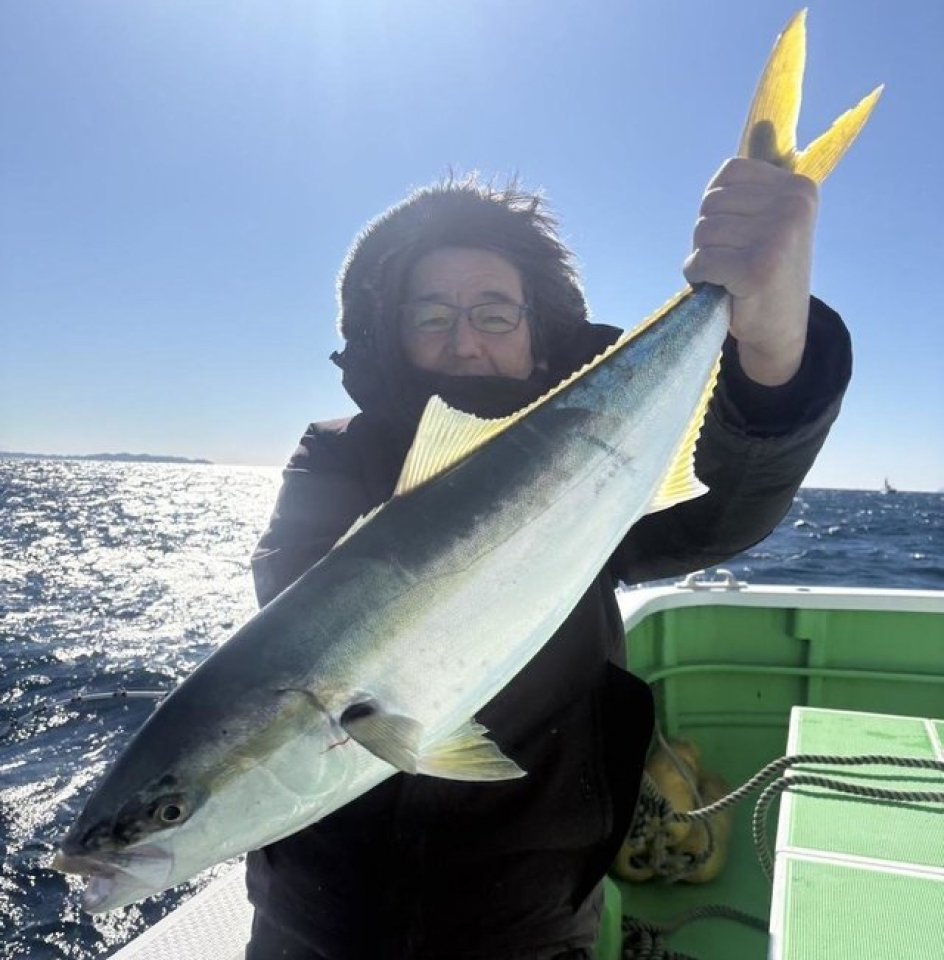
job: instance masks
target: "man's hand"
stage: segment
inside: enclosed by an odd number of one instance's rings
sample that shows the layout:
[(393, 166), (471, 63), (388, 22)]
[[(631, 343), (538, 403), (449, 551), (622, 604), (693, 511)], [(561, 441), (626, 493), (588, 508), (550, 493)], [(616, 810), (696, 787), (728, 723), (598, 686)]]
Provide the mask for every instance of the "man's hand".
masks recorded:
[(814, 181), (758, 160), (738, 158), (726, 161), (705, 191), (694, 233), (693, 250), (682, 269), (689, 283), (707, 282), (723, 286), (731, 293), (734, 304), (730, 332), (737, 341), (739, 358), (746, 375), (760, 384), (775, 386), (788, 382), (800, 367), (806, 337), (813, 238), (819, 191)]

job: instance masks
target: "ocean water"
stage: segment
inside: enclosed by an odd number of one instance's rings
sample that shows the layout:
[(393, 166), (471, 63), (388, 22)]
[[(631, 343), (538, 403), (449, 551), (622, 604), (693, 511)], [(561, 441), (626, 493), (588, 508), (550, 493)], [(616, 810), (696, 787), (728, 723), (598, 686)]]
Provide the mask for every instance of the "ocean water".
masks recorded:
[[(212, 872), (177, 890), (104, 916), (86, 916), (79, 907), (81, 883), (48, 868), (57, 840), (75, 817), (96, 781), (153, 708), (152, 700), (120, 698), (52, 706), (77, 695), (107, 694), (121, 689), (167, 691), (177, 684), (255, 609), (247, 557), (267, 520), (280, 481), (277, 469), (0, 459), (0, 960), (107, 957), (213, 876)], [(803, 489), (783, 523), (766, 541), (724, 566), (749, 582), (944, 589), (944, 495)]]

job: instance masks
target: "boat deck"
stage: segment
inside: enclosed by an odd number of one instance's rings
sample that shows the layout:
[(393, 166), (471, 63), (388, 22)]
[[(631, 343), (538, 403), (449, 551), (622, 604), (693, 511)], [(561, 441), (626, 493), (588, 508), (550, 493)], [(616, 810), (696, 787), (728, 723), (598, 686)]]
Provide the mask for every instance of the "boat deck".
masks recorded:
[(180, 906), (114, 955), (115, 960), (242, 960), (251, 929), (252, 908), (246, 896), (242, 861), (234, 864), (231, 870)]

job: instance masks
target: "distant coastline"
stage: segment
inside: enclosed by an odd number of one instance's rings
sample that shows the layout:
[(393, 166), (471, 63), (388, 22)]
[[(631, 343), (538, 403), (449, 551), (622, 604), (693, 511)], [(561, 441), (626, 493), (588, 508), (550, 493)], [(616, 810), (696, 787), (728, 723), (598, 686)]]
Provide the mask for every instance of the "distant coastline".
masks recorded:
[(205, 459), (196, 459), (166, 455), (119, 453), (66, 454), (54, 454), (32, 453), (16, 451), (0, 451), (0, 458), (25, 459), (99, 461), (141, 463), (212, 464), (213, 461)]

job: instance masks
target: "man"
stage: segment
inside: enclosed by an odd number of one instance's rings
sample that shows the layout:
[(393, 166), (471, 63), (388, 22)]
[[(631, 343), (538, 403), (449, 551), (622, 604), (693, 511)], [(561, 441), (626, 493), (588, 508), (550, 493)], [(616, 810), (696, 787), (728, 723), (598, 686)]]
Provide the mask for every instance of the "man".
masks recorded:
[[(696, 472), (711, 490), (705, 496), (643, 519), (628, 534), (567, 620), (541, 652), (478, 716), (504, 752), (529, 772), (523, 779), (477, 785), (399, 774), (319, 823), (248, 857), (248, 887), (256, 912), (247, 959), (464, 958), (590, 958), (600, 918), (600, 881), (631, 820), (654, 718), (648, 687), (626, 671), (615, 585), (683, 573), (719, 562), (763, 538), (781, 520), (837, 413), (851, 367), (848, 337), (837, 315), (808, 294), (816, 195), (812, 182), (754, 160), (734, 160), (724, 166), (705, 194), (686, 277), (727, 286), (735, 307), (721, 377), (696, 454)], [(502, 416), (535, 399), (614, 342), (618, 329), (587, 323), (587, 309), (571, 260), (539, 198), (513, 191), (496, 192), (470, 181), (422, 190), (375, 221), (355, 244), (342, 272), (339, 325), (347, 346), (334, 358), (361, 413), (351, 419), (311, 425), (289, 464), (272, 520), (252, 560), (258, 596), (265, 604), (330, 549), (355, 519), (390, 497), (423, 408), (432, 394), (480, 416)]]

